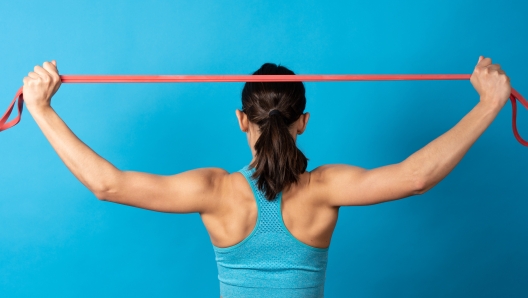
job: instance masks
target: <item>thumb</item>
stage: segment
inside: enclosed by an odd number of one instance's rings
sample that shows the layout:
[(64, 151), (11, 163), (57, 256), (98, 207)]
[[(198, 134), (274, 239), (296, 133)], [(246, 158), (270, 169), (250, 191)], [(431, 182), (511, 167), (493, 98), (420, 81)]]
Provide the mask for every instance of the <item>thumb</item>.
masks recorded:
[[(57, 66), (57, 64), (55, 60), (52, 60), (51, 63), (55, 66)], [(480, 61), (480, 60), (479, 59), (479, 61)]]

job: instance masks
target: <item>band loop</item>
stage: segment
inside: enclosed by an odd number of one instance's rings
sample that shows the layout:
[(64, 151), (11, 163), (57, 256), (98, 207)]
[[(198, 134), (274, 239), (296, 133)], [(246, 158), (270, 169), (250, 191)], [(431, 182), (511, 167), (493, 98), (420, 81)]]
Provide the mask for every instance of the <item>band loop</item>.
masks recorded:
[(528, 101), (521, 96), (517, 91), (512, 88), (511, 92), (510, 99), (512, 106), (512, 127), (513, 133), (515, 137), (519, 143), (525, 146), (528, 146), (528, 141), (524, 140), (520, 135), (517, 128), (517, 122), (516, 124), (517, 114), (517, 109), (516, 100), (527, 109), (528, 109)]
[[(14, 126), (20, 122), (23, 108), (23, 94), (22, 96), (23, 87), (21, 87), (17, 92), (13, 100), (4, 114), (0, 120), (0, 132), (8, 129)], [(17, 117), (10, 121), (6, 123), (6, 122), (11, 114), (11, 113), (18, 98), (18, 113)]]

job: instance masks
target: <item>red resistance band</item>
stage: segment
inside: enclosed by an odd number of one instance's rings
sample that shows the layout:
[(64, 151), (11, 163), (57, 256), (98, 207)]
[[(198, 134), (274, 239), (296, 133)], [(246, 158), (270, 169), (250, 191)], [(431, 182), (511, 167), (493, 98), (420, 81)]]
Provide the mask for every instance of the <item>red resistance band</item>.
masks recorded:
[[(430, 74), (402, 75), (397, 74), (393, 75), (60, 75), (62, 83), (149, 83), (204, 82), (303, 82), (342, 81), (383, 81), (406, 80), (469, 80), (472, 75), (464, 74), (444, 74), (436, 75)], [(23, 88), (20, 88), (6, 112), (0, 120), (0, 131), (8, 129), (19, 123), (23, 107)], [(519, 92), (512, 88), (510, 98), (512, 106), (512, 127), (515, 138), (524, 146), (528, 146), (528, 141), (522, 139), (518, 132), (516, 122), (516, 117), (517, 111), (516, 100), (528, 110), (528, 101), (521, 96)], [(18, 116), (6, 123), (16, 103), (18, 98)]]

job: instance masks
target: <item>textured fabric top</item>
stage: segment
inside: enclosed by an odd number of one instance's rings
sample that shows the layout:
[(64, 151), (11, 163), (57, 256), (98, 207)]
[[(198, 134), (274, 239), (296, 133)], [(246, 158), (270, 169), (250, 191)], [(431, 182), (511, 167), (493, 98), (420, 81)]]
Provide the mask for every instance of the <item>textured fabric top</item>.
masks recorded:
[(286, 297), (322, 297), (325, 279), (329, 248), (319, 248), (308, 245), (295, 238), (285, 227), (280, 209), (282, 196), (282, 192), (271, 202), (266, 199), (263, 192), (258, 189), (255, 179), (251, 177), (255, 170), (247, 166), (238, 171), (244, 175), (251, 187), (257, 203), (258, 211), (257, 223), (248, 237), (233, 246), (222, 248), (213, 245), (216, 258), (222, 298), (252, 296), (250, 297), (268, 296), (279, 297), (280, 293), (288, 293)]

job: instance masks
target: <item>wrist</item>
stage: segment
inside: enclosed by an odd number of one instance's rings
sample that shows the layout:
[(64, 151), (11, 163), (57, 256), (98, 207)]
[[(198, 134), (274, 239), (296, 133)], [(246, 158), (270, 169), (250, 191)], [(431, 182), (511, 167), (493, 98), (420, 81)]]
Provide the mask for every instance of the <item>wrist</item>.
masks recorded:
[(52, 107), (49, 105), (28, 105), (26, 104), (27, 109), (33, 117), (34, 117), (48, 113), (51, 111), (53, 111)]
[(478, 106), (481, 106), (483, 109), (488, 111), (489, 112), (495, 113), (498, 114), (503, 107), (504, 107), (505, 103), (497, 100), (489, 100), (491, 99), (481, 97)]

